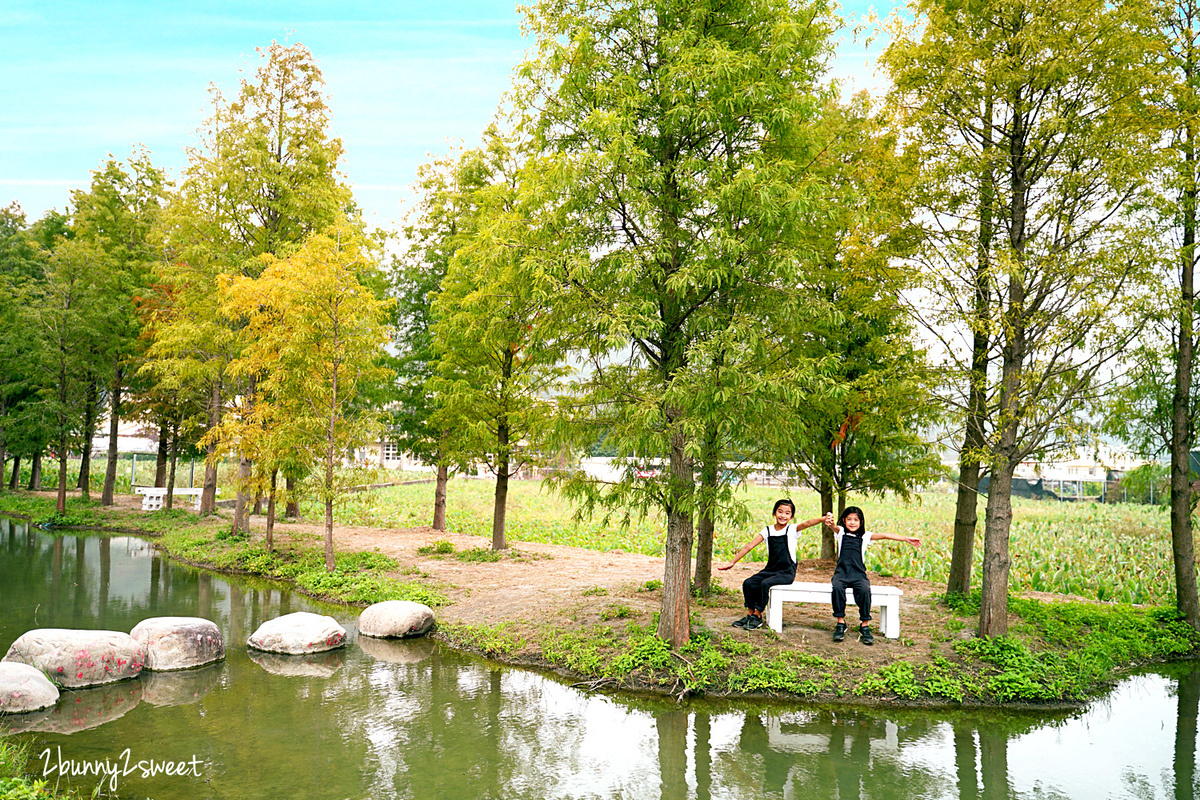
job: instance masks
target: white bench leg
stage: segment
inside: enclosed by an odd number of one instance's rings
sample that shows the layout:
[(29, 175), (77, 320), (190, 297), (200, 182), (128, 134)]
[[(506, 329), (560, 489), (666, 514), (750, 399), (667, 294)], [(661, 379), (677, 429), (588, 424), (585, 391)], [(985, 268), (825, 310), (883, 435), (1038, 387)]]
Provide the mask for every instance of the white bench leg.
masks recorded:
[(886, 601), (880, 604), (881, 618), (881, 628), (886, 638), (895, 639), (899, 638), (900, 632), (900, 619), (898, 603), (898, 598), (888, 598)]
[(773, 588), (768, 596), (768, 607), (767, 611), (768, 623), (768, 627), (777, 633), (782, 633), (782, 610), (783, 604), (782, 600), (777, 600), (773, 598)]

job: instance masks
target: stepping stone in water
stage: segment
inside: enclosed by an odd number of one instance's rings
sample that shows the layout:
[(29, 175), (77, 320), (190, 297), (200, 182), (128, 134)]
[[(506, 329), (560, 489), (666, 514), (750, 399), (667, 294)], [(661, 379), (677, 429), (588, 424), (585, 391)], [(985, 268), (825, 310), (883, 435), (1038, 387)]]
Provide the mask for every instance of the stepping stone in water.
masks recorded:
[(331, 617), (307, 612), (295, 612), (263, 623), (247, 640), (248, 647), (269, 652), (293, 654), (303, 654), (326, 651), (343, 646), (346, 641), (346, 630)]

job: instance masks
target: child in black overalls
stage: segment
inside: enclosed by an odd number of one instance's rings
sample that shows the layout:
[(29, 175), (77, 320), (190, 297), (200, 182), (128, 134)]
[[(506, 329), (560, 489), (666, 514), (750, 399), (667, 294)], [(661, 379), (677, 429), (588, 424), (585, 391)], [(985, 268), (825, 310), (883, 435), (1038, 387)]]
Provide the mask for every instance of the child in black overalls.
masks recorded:
[(768, 561), (763, 569), (743, 582), (743, 592), (747, 615), (731, 624), (736, 627), (752, 630), (762, 627), (762, 612), (766, 608), (770, 588), (775, 585), (786, 585), (794, 582), (797, 565), (796, 560), (796, 540), (798, 531), (823, 522), (832, 525), (833, 519), (831, 514), (801, 523), (789, 523), (795, 512), (794, 503), (787, 498), (777, 501), (773, 510), (776, 524), (767, 526), (740, 550), (730, 563), (716, 567), (720, 570), (728, 570), (766, 538), (768, 545)]
[(833, 640), (838, 643), (844, 639), (847, 629), (845, 620), (846, 590), (853, 589), (860, 616), (859, 634), (863, 644), (872, 645), (874, 641), (869, 625), (871, 601), (870, 585), (865, 566), (864, 556), (868, 544), (874, 540), (892, 540), (906, 542), (917, 548), (920, 543), (919, 538), (893, 535), (889, 533), (874, 533), (865, 531), (865, 520), (862, 510), (855, 506), (849, 506), (843, 511), (835, 528), (835, 536), (838, 552), (838, 560), (832, 579), (832, 602), (835, 625)]

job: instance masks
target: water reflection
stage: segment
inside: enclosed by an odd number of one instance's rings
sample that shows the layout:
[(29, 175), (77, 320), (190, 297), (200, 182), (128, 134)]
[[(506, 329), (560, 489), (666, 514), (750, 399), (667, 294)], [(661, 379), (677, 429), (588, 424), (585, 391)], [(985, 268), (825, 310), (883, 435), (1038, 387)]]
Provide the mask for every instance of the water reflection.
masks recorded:
[[(113, 759), (129, 747), (133, 759), (198, 760), (203, 778), (125, 778), (117, 793), (132, 798), (439, 798), (780, 798), (1087, 798), (1101, 796), (1196, 798), (1196, 744), (1200, 670), (1183, 665), (1126, 681), (1105, 700), (1073, 715), (909, 711), (675, 702), (586, 695), (537, 673), (506, 669), (443, 649), (430, 639), (394, 641), (356, 637), (356, 609), (320, 606), (270, 583), (229, 580), (164, 561), (144, 542), (133, 538), (53, 537), (0, 520), (0, 648), (33, 627), (87, 627), (129, 630), (145, 616), (201, 616), (215, 621), (227, 638), (227, 661), (179, 673), (145, 673), (136, 680), (67, 694), (52, 712), (3, 718), (0, 725), (33, 742), (34, 752), (61, 746), (64, 759)], [(299, 610), (331, 614), (350, 632), (350, 646), (325, 653), (291, 657), (246, 650), (245, 637), (266, 619)]]

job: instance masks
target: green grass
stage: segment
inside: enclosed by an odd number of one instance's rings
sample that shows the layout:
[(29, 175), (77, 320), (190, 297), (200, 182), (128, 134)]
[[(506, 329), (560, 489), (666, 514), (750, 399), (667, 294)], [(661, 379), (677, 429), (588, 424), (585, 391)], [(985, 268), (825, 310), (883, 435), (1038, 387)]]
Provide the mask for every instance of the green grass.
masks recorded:
[(159, 542), (174, 556), (190, 561), (208, 564), (215, 568), (243, 572), (266, 578), (289, 581), (313, 596), (347, 603), (370, 604), (387, 600), (410, 600), (432, 606), (445, 605), (445, 596), (435, 588), (412, 582), (402, 581), (383, 573), (399, 571), (396, 560), (380, 553), (362, 552), (335, 553), (335, 570), (331, 573), (326, 571), (323, 550), (317, 541), (286, 550), (267, 551), (262, 543), (225, 537), (225, 527), (195, 525), (176, 527), (165, 533)]
[(51, 788), (45, 780), (34, 779), (27, 770), (31, 764), (31, 744), (27, 742), (18, 743), (10, 739), (0, 738), (0, 800), (67, 800), (75, 795)]

